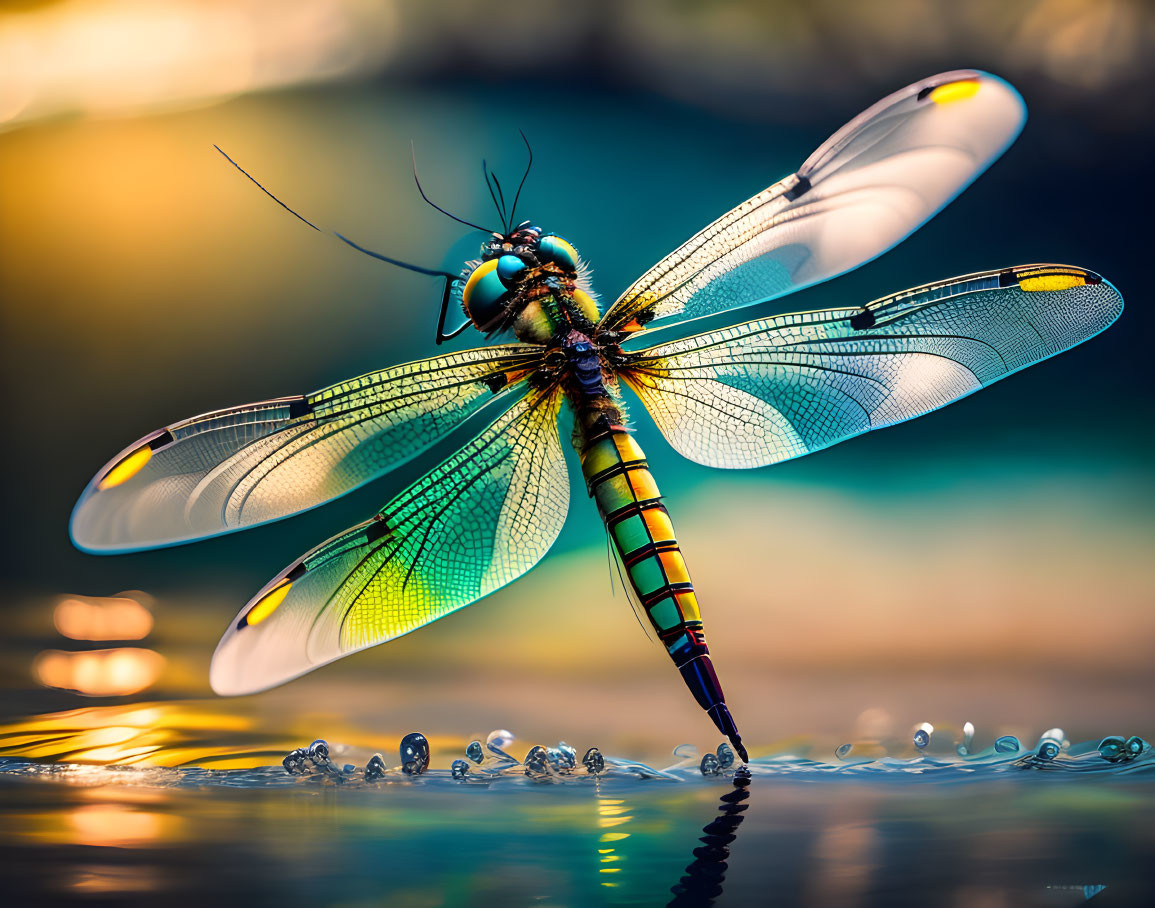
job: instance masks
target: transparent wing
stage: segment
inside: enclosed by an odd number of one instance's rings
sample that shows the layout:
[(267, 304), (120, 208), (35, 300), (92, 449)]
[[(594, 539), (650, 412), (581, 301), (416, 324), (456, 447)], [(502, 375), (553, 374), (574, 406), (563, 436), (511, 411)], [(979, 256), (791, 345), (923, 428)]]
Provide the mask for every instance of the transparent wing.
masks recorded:
[(147, 435), (108, 463), (85, 489), (72, 514), (71, 533), (76, 546), (93, 552), (114, 552), (180, 543), (283, 518), (340, 496), (420, 453), (497, 396), (504, 393), (539, 362), (543, 348), (520, 344), (481, 348), (420, 361), (369, 374), (305, 396), (276, 399), (205, 414)]
[(212, 662), (211, 684), (219, 694), (243, 694), (274, 686), (342, 656), (400, 636), (479, 599), (519, 577), (542, 558), (561, 530), (568, 506), (569, 484), (556, 422), (564, 395), (556, 389), (531, 391), (465, 447), (397, 496), (376, 517), (326, 542), (283, 571), (245, 606), (220, 642)]
[(672, 446), (688, 459), (717, 468), (753, 468), (812, 452), (867, 431), (915, 417), (959, 399), (1003, 377), (1085, 341), (1110, 325), (1123, 310), (1119, 291), (1096, 274), (1069, 266), (1037, 265), (971, 275), (906, 291), (855, 309), (838, 309), (774, 317), (653, 347), (639, 353), (620, 374), (641, 399)]
[(600, 323), (603, 330), (628, 333), (659, 326), (675, 316), (687, 320), (775, 298), (851, 270), (887, 251), (923, 224), (982, 173), (1014, 141), (1025, 121), (1025, 108), (1017, 91), (999, 78), (979, 71), (965, 70), (941, 74), (911, 85), (878, 102), (834, 134), (797, 171), (715, 221), (644, 274), (609, 309)]

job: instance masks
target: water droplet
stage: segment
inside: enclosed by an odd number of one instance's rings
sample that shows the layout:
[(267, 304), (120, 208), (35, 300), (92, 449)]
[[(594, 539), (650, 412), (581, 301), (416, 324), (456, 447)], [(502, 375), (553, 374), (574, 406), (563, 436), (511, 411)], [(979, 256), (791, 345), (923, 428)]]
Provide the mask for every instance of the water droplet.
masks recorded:
[(598, 774), (604, 771), (605, 767), (605, 759), (597, 747), (590, 747), (582, 758), (582, 762), (588, 773), (594, 774)]
[(294, 749), (283, 759), (282, 764), (286, 771), (291, 775), (300, 774), (306, 772), (306, 762), (308, 758), (307, 750), (302, 749)]
[(1053, 760), (1061, 753), (1064, 739), (1064, 732), (1058, 728), (1053, 728), (1044, 733), (1041, 737), (1036, 750), (1036, 755), (1040, 760), (1047, 761)]
[(466, 760), (458, 759), (452, 762), (451, 767), (451, 773), (453, 778), (457, 780), (463, 780), (469, 775), (469, 764)]
[(1120, 736), (1110, 736), (1103, 739), (1099, 745), (1098, 750), (1101, 757), (1111, 762), (1121, 762), (1127, 759), (1125, 751), (1125, 740)]
[(1021, 745), (1018, 739), (1014, 736), (1010, 735), (1000, 736), (994, 743), (994, 750), (998, 753), (1012, 753), (1017, 752), (1021, 749)]
[(482, 746), (480, 741), (474, 740), (466, 747), (466, 755), (473, 763), (480, 764), (483, 760), (483, 753)]
[(732, 747), (728, 744), (724, 742), (717, 747), (717, 757), (722, 770), (726, 770), (733, 766), (736, 758)]
[(850, 753), (853, 746), (851, 743), (846, 743), (836, 748), (835, 755), (840, 759), (845, 759)]
[(515, 764), (521, 762), (504, 751), (510, 745), (516, 739), (509, 730), (499, 729), (490, 732), (487, 738), (486, 747), (493, 755), (506, 762)]
[(387, 767), (381, 755), (377, 752), (368, 762), (366, 766), (364, 775), (366, 781), (376, 781), (383, 777), (387, 771)]
[(721, 771), (720, 761), (714, 753), (707, 753), (702, 757), (700, 765), (700, 770), (703, 776), (718, 775)]
[(543, 777), (549, 775), (549, 757), (546, 749), (538, 744), (531, 748), (526, 757), (524, 764), (525, 775), (532, 777)]
[(966, 721), (963, 727), (963, 739), (956, 749), (958, 755), (965, 756), (969, 754), (975, 733), (975, 727), (972, 722)]
[(577, 764), (577, 750), (562, 740), (558, 746), (558, 750), (562, 757), (562, 766), (567, 771), (573, 770)]
[(410, 733), (403, 738), (400, 745), (400, 754), (403, 772), (410, 775), (417, 775), (422, 773), (429, 767), (430, 751), (428, 741), (422, 733)]
[(490, 747), (496, 747), (500, 749), (504, 749), (512, 744), (516, 737), (510, 731), (503, 729), (498, 729), (490, 732), (487, 738), (486, 744)]
[(307, 751), (308, 757), (314, 765), (321, 765), (329, 761), (330, 752), (329, 745), (322, 739), (316, 739), (309, 747)]
[(934, 729), (930, 723), (924, 722), (917, 727), (913, 736), (913, 742), (916, 747), (920, 749), (927, 747), (929, 745)]
[(1131, 759), (1139, 756), (1147, 749), (1147, 744), (1144, 739), (1137, 736), (1131, 736), (1125, 743), (1124, 748)]
[(694, 745), (688, 744), (681, 744), (674, 748), (673, 755), (684, 760), (692, 760), (697, 761), (699, 758), (699, 751)]

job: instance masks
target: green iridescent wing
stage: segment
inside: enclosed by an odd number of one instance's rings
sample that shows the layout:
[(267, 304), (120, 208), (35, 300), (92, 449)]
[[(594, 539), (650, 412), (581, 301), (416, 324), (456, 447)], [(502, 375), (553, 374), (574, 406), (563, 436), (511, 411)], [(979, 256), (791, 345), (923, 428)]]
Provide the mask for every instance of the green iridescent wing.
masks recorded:
[(532, 390), (462, 449), (394, 498), (376, 517), (329, 540), (284, 570), (244, 607), (219, 644), (211, 668), (211, 685), (219, 694), (243, 694), (271, 687), (347, 654), (399, 637), (485, 596), (522, 575), (544, 556), (563, 526), (568, 504), (569, 484), (557, 423), (563, 395), (557, 388)]
[(809, 453), (862, 433), (921, 415), (965, 396), (1012, 373), (1079, 344), (1108, 327), (1122, 312), (1122, 297), (1112, 285), (1092, 272), (1069, 266), (1037, 265), (971, 275), (902, 292), (862, 307), (783, 315), (652, 347), (634, 355), (620, 375), (641, 398), (665, 437), (684, 457), (709, 466), (725, 468), (758, 467)]
[(1019, 94), (1001, 79), (979, 71), (965, 70), (941, 74), (910, 85), (877, 103), (834, 134), (797, 171), (719, 218), (645, 273), (608, 309), (599, 326), (602, 331), (630, 333), (696, 318), (776, 298), (855, 268), (887, 251), (932, 217), (998, 158), (1021, 131), (1026, 112)]
[(308, 395), (278, 399), (207, 413), (147, 435), (109, 462), (91, 481), (74, 509), (70, 527), (75, 544), (92, 552), (118, 552), (186, 542), (283, 518), (341, 496), (422, 452), (495, 398), (501, 397), (539, 362), (544, 348), (517, 343), (476, 349), (406, 364), (353, 379)]

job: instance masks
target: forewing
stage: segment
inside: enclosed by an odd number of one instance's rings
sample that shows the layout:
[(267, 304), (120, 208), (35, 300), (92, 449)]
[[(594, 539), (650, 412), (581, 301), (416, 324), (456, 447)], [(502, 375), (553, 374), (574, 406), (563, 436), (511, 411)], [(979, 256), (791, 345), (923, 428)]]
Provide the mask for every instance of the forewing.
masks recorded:
[(520, 344), (481, 348), (420, 361), (369, 374), (302, 396), (276, 399), (205, 414), (149, 434), (109, 462), (86, 488), (72, 514), (71, 529), (74, 542), (83, 549), (99, 552), (124, 551), (185, 542), (280, 519), (343, 495), (425, 450), (496, 397), (504, 393), (537, 364), (543, 348)]
[(900, 293), (862, 307), (783, 315), (642, 350), (620, 375), (641, 398), (670, 444), (683, 455), (705, 465), (726, 468), (755, 468), (815, 451), (861, 433), (921, 415), (967, 395), (1003, 377), (1085, 341), (1110, 325), (1123, 310), (1119, 291), (1096, 274), (1070, 266), (1036, 265), (966, 276)]
[(869, 108), (833, 135), (795, 172), (715, 221), (648, 271), (615, 302), (601, 321), (603, 330), (628, 333), (703, 316), (775, 298), (856, 268), (894, 246), (934, 215), (990, 165), (1018, 135), (1025, 120), (1025, 108), (1017, 91), (999, 78), (979, 71), (962, 70), (938, 75), (903, 88)]
[(569, 484), (557, 424), (563, 393), (550, 389), (531, 391), (465, 447), (397, 496), (374, 518), (324, 543), (282, 572), (244, 607), (221, 641), (212, 661), (211, 684), (219, 694), (243, 694), (271, 687), (352, 652), (399, 637), (483, 597), (517, 578), (542, 558), (560, 532), (568, 506)]

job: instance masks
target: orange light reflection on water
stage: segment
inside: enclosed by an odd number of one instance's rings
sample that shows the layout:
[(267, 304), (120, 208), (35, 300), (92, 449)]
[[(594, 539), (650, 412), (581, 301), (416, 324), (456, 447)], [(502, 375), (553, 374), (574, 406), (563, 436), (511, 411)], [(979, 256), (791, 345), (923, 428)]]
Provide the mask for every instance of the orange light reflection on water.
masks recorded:
[(127, 647), (81, 652), (68, 652), (57, 650), (48, 650), (38, 654), (33, 663), (33, 675), (44, 686), (76, 691), (87, 696), (121, 696), (137, 693), (151, 686), (160, 675), (166, 661), (159, 653), (148, 649)]

